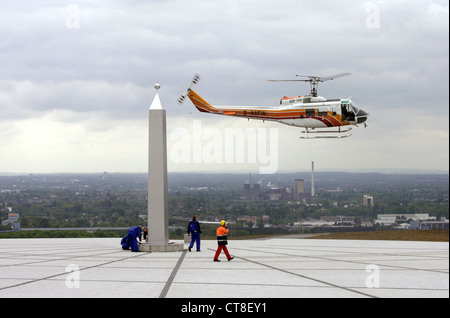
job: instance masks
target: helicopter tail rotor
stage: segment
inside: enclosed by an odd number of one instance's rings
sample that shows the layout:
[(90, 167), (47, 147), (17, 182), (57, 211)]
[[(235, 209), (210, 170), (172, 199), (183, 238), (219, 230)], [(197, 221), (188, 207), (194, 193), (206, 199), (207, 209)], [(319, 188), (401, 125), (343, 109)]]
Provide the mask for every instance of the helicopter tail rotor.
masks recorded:
[(196, 73), (193, 78), (189, 87), (186, 92), (179, 97), (177, 101), (180, 106), (184, 101), (187, 96), (192, 89), (193, 86), (197, 84), (200, 79), (200, 75)]

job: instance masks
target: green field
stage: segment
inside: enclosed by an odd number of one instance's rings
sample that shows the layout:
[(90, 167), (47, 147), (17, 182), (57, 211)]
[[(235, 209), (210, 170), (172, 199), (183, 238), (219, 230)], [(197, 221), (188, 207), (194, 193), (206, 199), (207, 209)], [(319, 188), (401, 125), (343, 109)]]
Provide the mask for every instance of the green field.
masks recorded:
[(432, 241), (449, 242), (449, 231), (443, 230), (396, 230), (391, 231), (382, 231), (360, 232), (354, 232), (332, 233), (320, 235), (307, 238), (314, 239), (338, 239), (361, 240), (391, 240), (414, 241)]

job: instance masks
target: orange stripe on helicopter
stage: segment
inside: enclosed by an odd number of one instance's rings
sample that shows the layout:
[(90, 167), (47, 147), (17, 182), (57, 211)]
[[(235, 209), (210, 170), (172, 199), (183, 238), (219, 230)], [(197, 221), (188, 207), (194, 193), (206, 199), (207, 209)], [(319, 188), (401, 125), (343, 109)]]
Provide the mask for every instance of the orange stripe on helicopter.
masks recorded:
[(195, 91), (191, 90), (188, 94), (188, 96), (199, 111), (203, 112), (207, 112), (218, 113), (218, 110), (212, 106), (197, 94)]

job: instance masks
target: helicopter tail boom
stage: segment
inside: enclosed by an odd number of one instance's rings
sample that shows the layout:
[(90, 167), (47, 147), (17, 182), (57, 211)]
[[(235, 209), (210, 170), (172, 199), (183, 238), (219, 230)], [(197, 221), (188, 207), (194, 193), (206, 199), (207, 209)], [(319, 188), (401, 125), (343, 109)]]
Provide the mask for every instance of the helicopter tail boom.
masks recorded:
[(214, 113), (218, 113), (218, 110), (213, 106), (207, 102), (194, 91), (190, 90), (187, 95), (192, 102), (200, 112)]

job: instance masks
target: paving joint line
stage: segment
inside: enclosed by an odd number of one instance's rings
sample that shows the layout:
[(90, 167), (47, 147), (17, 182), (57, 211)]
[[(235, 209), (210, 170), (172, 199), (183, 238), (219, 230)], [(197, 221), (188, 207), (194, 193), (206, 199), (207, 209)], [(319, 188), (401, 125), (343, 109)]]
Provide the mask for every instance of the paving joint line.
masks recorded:
[[(293, 257), (302, 257), (310, 259), (315, 259), (322, 260), (339, 262), (356, 264), (367, 265), (373, 264), (373, 262), (356, 261), (346, 260), (316, 256), (299, 255), (284, 253), (262, 251), (260, 250), (256, 252), (275, 254)], [(392, 267), (390, 268), (400, 269), (404, 269), (416, 271), (422, 271), (439, 273), (444, 274), (449, 273), (446, 271), (431, 269), (415, 268), (395, 265), (379, 264), (379, 266)], [(236, 248), (234, 249), (251, 251), (255, 252), (256, 250), (245, 249), (241, 248)], [(388, 261), (390, 260), (385, 260)]]
[(239, 258), (252, 263), (266, 267), (292, 275), (324, 284), (330, 286), (348, 291), (372, 298), (378, 298), (378, 297), (355, 290), (324, 281), (299, 274), (295, 273), (279, 268), (266, 264), (248, 259), (247, 259), (243, 257), (236, 256), (234, 257)]
[[(45, 280), (53, 278), (60, 276), (69, 274), (68, 272), (65, 272), (57, 274), (35, 279), (25, 282), (13, 285), (8, 286), (0, 287), (0, 291), (3, 290), (21, 286), (29, 284), (36, 282)], [(105, 265), (111, 264), (112, 263), (130, 259), (130, 258), (134, 258), (139, 257), (145, 255), (144, 253), (139, 253), (139, 255), (137, 255), (129, 257), (125, 257), (123, 258), (110, 261), (99, 264), (86, 267), (79, 269), (79, 271), (87, 270), (90, 269)]]
[(168, 279), (159, 296), (159, 298), (164, 298), (166, 297), (169, 290), (178, 271), (184, 259), (187, 252), (187, 250), (183, 250), (183, 251), (175, 266), (170, 275)]
[[(377, 298), (376, 296), (357, 291), (352, 289), (337, 285), (324, 281), (323, 281), (303, 275), (295, 273), (279, 268), (266, 264), (252, 260), (239, 256), (233, 256), (236, 258), (244, 260), (248, 262), (252, 263), (272, 269), (296, 276), (306, 279), (321, 283), (333, 287), (342, 289), (362, 295), (368, 297), (373, 298)], [(242, 250), (244, 249), (236, 248)], [(211, 250), (213, 249), (208, 249)]]

